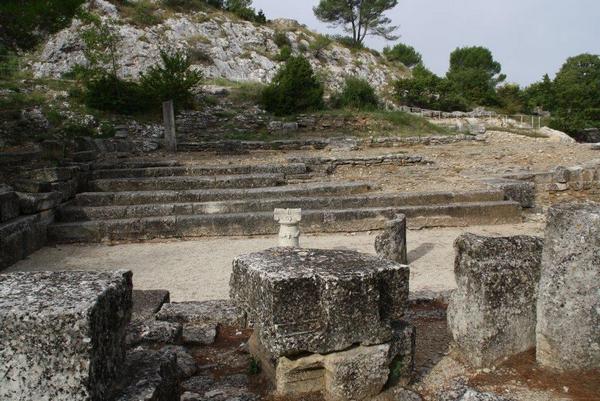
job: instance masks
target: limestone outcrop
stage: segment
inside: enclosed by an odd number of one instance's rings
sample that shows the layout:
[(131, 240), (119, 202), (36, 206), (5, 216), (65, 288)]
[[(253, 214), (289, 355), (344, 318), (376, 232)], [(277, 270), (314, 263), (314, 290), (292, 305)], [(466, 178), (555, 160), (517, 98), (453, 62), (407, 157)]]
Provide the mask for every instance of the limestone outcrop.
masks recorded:
[[(339, 89), (348, 74), (366, 79), (380, 91), (384, 91), (389, 83), (409, 73), (400, 66), (388, 66), (380, 56), (369, 51), (354, 51), (334, 42), (319, 51), (311, 50), (311, 44), (317, 40), (318, 35), (292, 20), (276, 20), (266, 25), (256, 25), (249, 22), (237, 20), (225, 14), (209, 14), (204, 12), (176, 13), (156, 25), (145, 27), (136, 26), (122, 16), (115, 7), (103, 0), (95, 0), (91, 10), (106, 20), (115, 20), (114, 25), (122, 39), (119, 50), (120, 74), (124, 77), (135, 78), (160, 60), (160, 49), (185, 49), (197, 55), (197, 67), (207, 79), (223, 78), (228, 80), (266, 83), (271, 81), (282, 63), (278, 58), (280, 49), (274, 40), (277, 32), (283, 32), (289, 41), (292, 53), (304, 55), (324, 79), (328, 88), (334, 90)], [(81, 32), (86, 28), (81, 20), (74, 20), (69, 27), (50, 37), (42, 50), (38, 61), (32, 65), (35, 77), (58, 77), (70, 71), (74, 66), (88, 64), (84, 53), (85, 45), (81, 39)]]

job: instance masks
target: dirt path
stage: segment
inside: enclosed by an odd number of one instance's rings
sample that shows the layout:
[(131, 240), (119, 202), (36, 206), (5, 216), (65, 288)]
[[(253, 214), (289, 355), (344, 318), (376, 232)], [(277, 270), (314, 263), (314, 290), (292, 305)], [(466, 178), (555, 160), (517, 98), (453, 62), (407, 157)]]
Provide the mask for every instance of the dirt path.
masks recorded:
[[(277, 241), (275, 237), (254, 237), (250, 238), (215, 238), (193, 241), (162, 242), (108, 246), (104, 245), (64, 245), (44, 248), (3, 272), (46, 270), (104, 270), (129, 269), (134, 272), (134, 287), (141, 289), (169, 289), (173, 301), (219, 299), (228, 297), (228, 285), (232, 261), (235, 256), (275, 246)], [(408, 231), (408, 246), (411, 269), (411, 290), (445, 290), (455, 288), (453, 269), (454, 251), (452, 245), (455, 238), (465, 231), (486, 234), (541, 234), (541, 223), (528, 223), (519, 225), (485, 226), (462, 228), (451, 228)], [(359, 233), (355, 234), (313, 235), (301, 237), (303, 247), (326, 248), (342, 248), (374, 253), (373, 245), (376, 233)]]

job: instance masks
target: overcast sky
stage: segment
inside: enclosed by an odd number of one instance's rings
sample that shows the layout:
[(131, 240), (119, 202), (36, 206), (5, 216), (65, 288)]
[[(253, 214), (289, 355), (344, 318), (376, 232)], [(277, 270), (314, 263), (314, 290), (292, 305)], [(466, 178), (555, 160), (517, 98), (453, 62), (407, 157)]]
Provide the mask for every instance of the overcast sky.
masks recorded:
[[(547, 72), (552, 78), (567, 58), (585, 52), (600, 55), (600, 0), (399, 0), (399, 5), (388, 13), (395, 25), (399, 25), (400, 41), (414, 46), (423, 56), (426, 66), (441, 76), (448, 70), (449, 53), (457, 47), (477, 45), (488, 47), (503, 67), (503, 72), (508, 75), (508, 81), (526, 85), (538, 80)], [(254, 6), (258, 9), (264, 9), (268, 18), (293, 18), (313, 29), (323, 33), (334, 31), (314, 17), (312, 8), (319, 0), (254, 0)], [(387, 42), (376, 38), (368, 38), (368, 46), (378, 49), (383, 48)]]

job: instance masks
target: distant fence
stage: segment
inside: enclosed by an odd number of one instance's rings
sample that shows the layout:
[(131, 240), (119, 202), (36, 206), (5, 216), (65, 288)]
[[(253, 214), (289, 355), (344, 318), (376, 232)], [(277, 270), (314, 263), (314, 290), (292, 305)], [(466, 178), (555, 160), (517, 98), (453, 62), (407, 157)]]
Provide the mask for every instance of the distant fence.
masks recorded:
[(399, 110), (426, 118), (435, 119), (448, 119), (471, 118), (483, 118), (500, 120), (502, 126), (516, 126), (523, 129), (539, 129), (547, 124), (547, 117), (536, 115), (528, 115), (524, 114), (508, 115), (500, 114), (493, 111), (482, 110), (482, 109), (469, 112), (462, 112), (458, 111), (452, 112), (446, 112), (406, 106), (401, 106)]

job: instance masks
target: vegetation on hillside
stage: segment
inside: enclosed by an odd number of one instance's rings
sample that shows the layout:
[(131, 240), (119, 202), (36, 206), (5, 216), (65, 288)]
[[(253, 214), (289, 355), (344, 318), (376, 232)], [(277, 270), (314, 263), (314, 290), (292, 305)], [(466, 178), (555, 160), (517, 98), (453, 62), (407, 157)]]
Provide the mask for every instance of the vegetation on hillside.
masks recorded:
[(401, 43), (399, 43), (392, 47), (386, 47), (383, 49), (383, 53), (388, 61), (393, 62), (399, 62), (405, 65), (406, 67), (411, 68), (422, 63), (422, 56), (414, 47)]
[(290, 57), (274, 78), (272, 83), (263, 90), (261, 101), (266, 110), (280, 116), (305, 111), (322, 109), (324, 105), (323, 99), (324, 89), (323, 85), (317, 78), (309, 62), (304, 57), (298, 56), (296, 57)]

